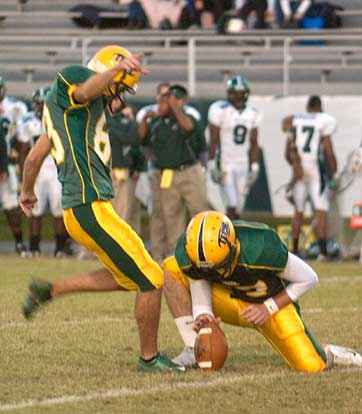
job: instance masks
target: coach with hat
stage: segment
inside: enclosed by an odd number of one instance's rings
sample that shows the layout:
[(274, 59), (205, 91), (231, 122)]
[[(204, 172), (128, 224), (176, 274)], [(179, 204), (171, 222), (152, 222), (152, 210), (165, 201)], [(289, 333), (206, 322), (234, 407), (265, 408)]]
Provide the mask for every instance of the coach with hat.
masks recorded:
[(207, 208), (205, 173), (199, 159), (207, 149), (203, 129), (200, 121), (185, 112), (184, 108), (187, 102), (187, 90), (183, 86), (176, 84), (170, 86), (169, 91), (160, 98), (158, 114), (152, 112), (146, 113), (141, 122), (139, 129), (140, 138), (144, 142), (152, 145), (154, 159), (152, 161), (155, 170), (152, 179), (152, 200), (160, 200), (161, 212), (164, 218), (167, 238), (167, 253), (172, 253), (179, 235), (185, 230), (186, 222), (186, 215), (191, 217)]

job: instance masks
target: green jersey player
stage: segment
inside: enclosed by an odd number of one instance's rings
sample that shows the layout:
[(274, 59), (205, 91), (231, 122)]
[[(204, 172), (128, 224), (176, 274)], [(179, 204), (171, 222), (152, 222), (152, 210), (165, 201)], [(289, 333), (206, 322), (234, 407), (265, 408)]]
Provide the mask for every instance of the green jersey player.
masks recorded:
[(362, 357), (353, 350), (333, 345), (319, 346), (302, 320), (298, 303), (299, 298), (316, 285), (318, 278), (312, 268), (299, 258), (288, 251), (276, 232), (264, 224), (242, 221), (232, 221), (222, 214), (214, 211), (205, 211), (195, 216), (189, 224), (184, 235), (180, 237), (175, 251), (175, 255), (166, 259), (163, 264), (166, 273), (165, 294), (177, 326), (186, 346), (184, 350), (174, 361), (185, 366), (192, 366), (196, 363), (193, 351), (196, 334), (192, 329), (195, 320), (195, 330), (199, 331), (206, 323), (216, 317), (229, 324), (257, 329), (292, 368), (299, 371), (312, 372), (321, 371), (336, 364), (342, 364), (362, 366)]
[(59, 180), (62, 184), (62, 202), (64, 222), (69, 233), (74, 240), (94, 252), (106, 268), (81, 274), (51, 284), (45, 281), (36, 280), (30, 285), (27, 299), (23, 307), (24, 316), (29, 318), (39, 306), (65, 293), (87, 291), (137, 290), (136, 313), (141, 345), (138, 368), (144, 371), (183, 370), (159, 353), (157, 349), (157, 335), (161, 298), (161, 288), (164, 282), (162, 270), (147, 252), (140, 238), (113, 210), (110, 200), (113, 196), (112, 182), (109, 175), (111, 154), (104, 111), (106, 105), (113, 108), (112, 102), (117, 101), (122, 107), (125, 92), (134, 93), (140, 74), (148, 73), (140, 64), (141, 55), (133, 54), (121, 47), (112, 45), (100, 49), (89, 62), (88, 67), (70, 66), (59, 72), (46, 100), (43, 115), (45, 134), (40, 137), (25, 161), (23, 185), (20, 200), (24, 213), (31, 217), (31, 208), (35, 203), (34, 182), (43, 160), (50, 151), (57, 164)]

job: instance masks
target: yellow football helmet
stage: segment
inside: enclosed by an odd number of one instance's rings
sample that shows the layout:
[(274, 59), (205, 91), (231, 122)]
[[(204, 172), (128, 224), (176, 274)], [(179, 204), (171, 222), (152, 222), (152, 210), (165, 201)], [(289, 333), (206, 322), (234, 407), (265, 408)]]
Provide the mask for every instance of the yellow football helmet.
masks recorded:
[[(116, 65), (120, 61), (131, 55), (131, 52), (124, 48), (116, 45), (109, 45), (101, 49), (92, 57), (87, 66), (90, 69), (97, 73), (102, 73)], [(127, 92), (134, 94), (137, 88), (137, 83), (140, 77), (140, 71), (121, 71), (113, 78), (113, 84), (104, 91), (104, 95), (109, 96), (117, 96), (122, 93)]]
[(223, 214), (215, 211), (205, 211), (196, 215), (190, 222), (186, 230), (185, 245), (186, 252), (192, 263), (202, 270), (206, 270), (210, 269), (217, 270), (219, 274), (226, 278), (231, 274), (232, 266), (237, 250), (237, 243), (235, 229), (230, 219)]

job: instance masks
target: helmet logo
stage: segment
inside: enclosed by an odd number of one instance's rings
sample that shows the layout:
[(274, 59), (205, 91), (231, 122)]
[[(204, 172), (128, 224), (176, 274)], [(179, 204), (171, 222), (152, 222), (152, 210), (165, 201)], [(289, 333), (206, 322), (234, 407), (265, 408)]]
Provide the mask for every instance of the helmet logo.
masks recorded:
[(117, 53), (115, 53), (114, 56), (115, 56), (115, 60), (118, 62), (119, 61), (123, 61), (125, 58), (125, 56), (121, 54)]
[[(114, 60), (117, 62), (123, 62), (121, 61), (125, 60), (126, 56), (123, 55), (119, 53), (115, 53), (114, 56)], [(134, 72), (133, 70), (128, 70), (124, 71), (124, 78), (127, 74), (128, 75), (132, 76)]]
[(218, 244), (221, 248), (222, 245), (227, 245), (230, 234), (230, 229), (229, 224), (223, 221), (221, 224), (221, 226), (218, 235)]

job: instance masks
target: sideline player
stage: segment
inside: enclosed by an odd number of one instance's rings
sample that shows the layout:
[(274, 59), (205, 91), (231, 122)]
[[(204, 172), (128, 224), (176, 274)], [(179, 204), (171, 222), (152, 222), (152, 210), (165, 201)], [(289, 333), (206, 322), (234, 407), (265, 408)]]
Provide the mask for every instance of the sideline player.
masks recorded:
[(218, 149), (220, 154), (221, 185), (226, 196), (226, 214), (233, 219), (237, 218), (243, 210), (249, 190), (256, 180), (259, 172), (259, 164), (258, 129), (261, 119), (259, 112), (254, 108), (247, 104), (250, 93), (250, 89), (247, 80), (240, 76), (236, 76), (227, 81), (227, 100), (218, 100), (211, 105), (208, 112), (208, 117), (210, 136), (209, 159), (214, 160)]
[[(165, 223), (165, 219), (162, 213), (161, 193), (158, 189), (159, 185), (159, 181), (155, 177), (157, 172), (154, 166), (155, 161), (155, 157), (152, 145), (144, 145), (146, 156), (148, 159), (148, 170), (150, 181), (152, 198), (150, 226), (150, 236), (151, 252), (153, 257), (157, 262), (161, 263), (163, 259), (167, 256), (167, 227)], [(136, 120), (139, 125), (142, 123), (143, 118), (147, 118), (147, 125), (151, 122), (152, 118), (160, 115), (160, 104), (162, 108), (162, 101), (169, 96), (170, 88), (170, 83), (167, 82), (158, 83), (156, 90), (156, 102), (142, 107), (137, 113)], [(183, 108), (186, 114), (199, 122), (201, 121), (201, 114), (193, 107), (187, 104), (185, 104)], [(187, 211), (179, 213), (185, 215)]]
[[(63, 223), (61, 203), (61, 185), (57, 178), (57, 170), (56, 165), (50, 153), (49, 153), (42, 165), (35, 183), (35, 193), (38, 200), (32, 210), (32, 216), (30, 219), (30, 234), (29, 253), (34, 257), (40, 256), (40, 245), (42, 217), (46, 210), (48, 203), (52, 215), (54, 219), (55, 239), (55, 244), (54, 257), (61, 257), (65, 255), (65, 248), (67, 237), (67, 232)], [(50, 87), (36, 89), (31, 96), (31, 103), (33, 111), (29, 112), (18, 124), (17, 129), (17, 140), (19, 143), (19, 161), (21, 176), (25, 158), (28, 153), (42, 134), (42, 128), (41, 121), (45, 98), (50, 89)]]
[(19, 180), (17, 170), (17, 152), (15, 136), (17, 122), (26, 114), (28, 110), (25, 103), (12, 97), (6, 96), (6, 87), (4, 79), (0, 75), (0, 133), (4, 135), (6, 143), (7, 159), (7, 170), (0, 183), (0, 201), (15, 240), (15, 250), (22, 258), (27, 257), (27, 249), (23, 242), (22, 221), (22, 215), (18, 200)]
[(337, 188), (335, 180), (337, 169), (337, 163), (333, 149), (331, 137), (336, 128), (336, 120), (330, 115), (324, 112), (322, 108), (322, 102), (319, 96), (311, 96), (308, 100), (305, 113), (299, 113), (285, 117), (282, 122), (282, 130), (290, 135), (287, 141), (285, 155), (287, 160), (298, 173), (294, 178), (294, 183), (292, 189), (293, 202), (295, 211), (292, 223), (293, 253), (299, 254), (299, 239), (306, 202), (309, 197), (315, 210), (316, 218), (316, 230), (319, 241), (319, 248), (320, 252), (318, 259), (324, 261), (327, 257), (327, 213), (329, 206), (329, 190)]

